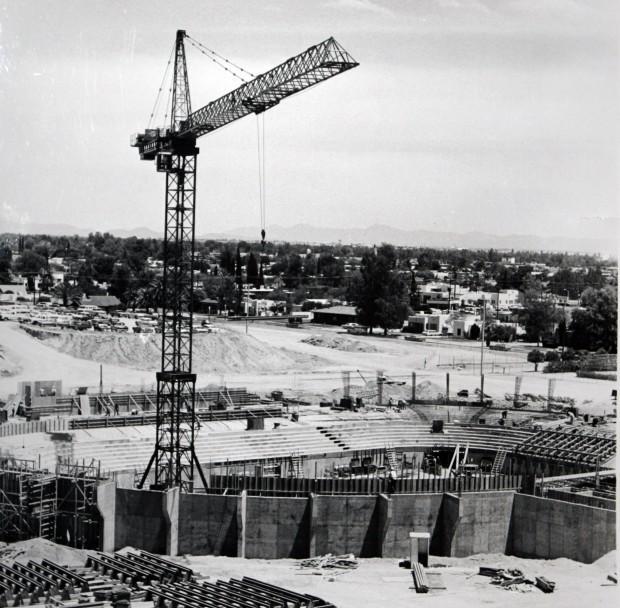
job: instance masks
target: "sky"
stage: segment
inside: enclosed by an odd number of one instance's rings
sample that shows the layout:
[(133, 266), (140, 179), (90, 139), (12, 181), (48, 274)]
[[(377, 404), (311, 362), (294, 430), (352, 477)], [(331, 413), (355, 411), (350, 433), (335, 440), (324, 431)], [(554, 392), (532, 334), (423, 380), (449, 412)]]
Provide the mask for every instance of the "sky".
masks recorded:
[[(613, 0), (269, 0), (132, 1), (96, 0), (0, 0), (0, 151), (0, 227), (22, 222), (65, 223), (95, 230), (144, 227), (163, 232), (164, 178), (129, 145), (130, 134), (145, 130), (178, 28), (256, 75), (332, 35), (348, 50), (361, 66), (287, 100), (265, 114), (266, 222), (286, 226), (304, 223), (322, 227), (365, 227), (380, 223), (408, 229), (591, 237), (618, 225), (619, 164), (618, 3)], [(260, 224), (256, 117), (251, 116), (199, 139), (196, 228), (198, 235)], [(187, 47), (188, 68), (193, 107), (198, 108), (241, 84), (191, 47)]]

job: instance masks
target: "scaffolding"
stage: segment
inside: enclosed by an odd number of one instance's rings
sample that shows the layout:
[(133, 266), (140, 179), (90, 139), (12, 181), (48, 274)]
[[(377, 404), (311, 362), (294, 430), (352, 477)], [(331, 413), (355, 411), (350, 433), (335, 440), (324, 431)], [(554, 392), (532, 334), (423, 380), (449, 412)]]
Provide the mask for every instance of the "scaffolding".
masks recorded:
[(0, 541), (11, 542), (40, 537), (73, 547), (95, 549), (99, 548), (101, 520), (96, 504), (96, 489), (101, 478), (98, 468), (92, 465), (59, 463), (54, 472), (38, 467), (34, 461), (10, 459), (2, 459), (0, 463)]

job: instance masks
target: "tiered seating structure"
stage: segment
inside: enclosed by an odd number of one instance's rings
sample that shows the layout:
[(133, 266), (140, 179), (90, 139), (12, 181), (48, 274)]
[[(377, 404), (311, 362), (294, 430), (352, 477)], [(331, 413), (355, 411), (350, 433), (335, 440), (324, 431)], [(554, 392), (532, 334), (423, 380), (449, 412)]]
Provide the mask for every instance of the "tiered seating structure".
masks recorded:
[(507, 427), (492, 427), (484, 425), (444, 424), (442, 433), (430, 433), (430, 426), (399, 420), (381, 422), (351, 423), (344, 425), (321, 426), (317, 427), (321, 433), (339, 445), (343, 451), (352, 450), (379, 449), (389, 445), (392, 449), (419, 448), (423, 449), (439, 447), (454, 448), (458, 445), (469, 444), (470, 450), (495, 452), (503, 448), (511, 451), (532, 435), (532, 431)]
[(614, 434), (606, 432), (596, 432), (580, 428), (575, 428), (571, 430), (540, 430), (517, 447), (517, 454), (543, 460), (547, 460), (594, 467), (603, 465), (616, 455), (616, 439)]
[[(470, 450), (496, 452), (502, 448), (510, 452), (530, 437), (533, 432), (509, 427), (492, 427), (479, 425), (444, 424), (444, 433), (431, 433), (430, 426), (402, 420), (339, 423), (327, 426), (306, 425), (279, 420), (283, 427), (246, 431), (244, 421), (213, 422), (203, 423), (195, 442), (196, 453), (203, 466), (219, 466), (231, 463), (247, 463), (288, 459), (292, 456), (310, 456), (319, 457), (389, 447), (393, 450), (443, 448), (453, 449), (458, 445), (469, 444)], [(71, 458), (75, 461), (100, 460), (103, 472), (142, 470), (152, 453), (154, 438), (154, 426), (116, 428), (113, 435), (110, 428), (75, 431)]]

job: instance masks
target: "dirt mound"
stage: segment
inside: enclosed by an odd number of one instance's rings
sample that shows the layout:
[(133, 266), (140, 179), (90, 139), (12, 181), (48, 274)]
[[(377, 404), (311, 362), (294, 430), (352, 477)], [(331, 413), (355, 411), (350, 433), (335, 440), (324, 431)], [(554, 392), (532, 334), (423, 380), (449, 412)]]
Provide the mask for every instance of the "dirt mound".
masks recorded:
[(425, 400), (428, 399), (437, 399), (443, 397), (443, 391), (442, 387), (428, 380), (423, 381), (416, 385), (416, 398)]
[[(195, 372), (218, 373), (283, 371), (282, 370), (321, 364), (322, 360), (318, 357), (300, 354), (286, 349), (274, 347), (251, 336), (223, 330), (217, 333), (196, 335), (193, 339), (193, 368)], [(36, 336), (50, 347), (74, 357), (104, 363), (151, 371), (159, 368), (161, 352), (161, 334), (123, 334), (103, 333), (51, 332)]]
[(606, 572), (612, 573), (617, 572), (618, 566), (617, 556), (617, 552), (615, 550), (606, 554), (594, 562), (593, 563), (595, 566)]
[(315, 334), (301, 340), (301, 342), (315, 346), (319, 346), (349, 352), (365, 352), (372, 353), (377, 352), (376, 346), (369, 344), (340, 335), (321, 335)]
[(61, 565), (74, 566), (83, 566), (87, 557), (87, 552), (85, 551), (64, 546), (42, 538), (37, 538), (8, 544), (4, 543), (0, 543), (0, 561), (7, 563), (11, 563), (16, 560), (20, 562), (26, 563), (31, 560), (40, 562), (43, 558), (48, 559)]
[(10, 377), (18, 374), (21, 369), (20, 365), (16, 362), (12, 356), (0, 345), (0, 376)]

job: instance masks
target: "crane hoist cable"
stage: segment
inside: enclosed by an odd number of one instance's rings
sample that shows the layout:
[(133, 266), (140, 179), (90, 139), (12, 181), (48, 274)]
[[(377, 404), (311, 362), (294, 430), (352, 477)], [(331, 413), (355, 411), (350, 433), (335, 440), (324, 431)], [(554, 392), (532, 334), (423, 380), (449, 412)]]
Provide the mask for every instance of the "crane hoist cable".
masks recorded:
[(257, 134), (258, 178), (259, 184), (259, 202), (260, 216), (261, 238), (261, 246), (264, 250), (265, 244), (266, 230), (265, 226), (266, 216), (266, 175), (265, 152), (265, 113), (256, 114)]

